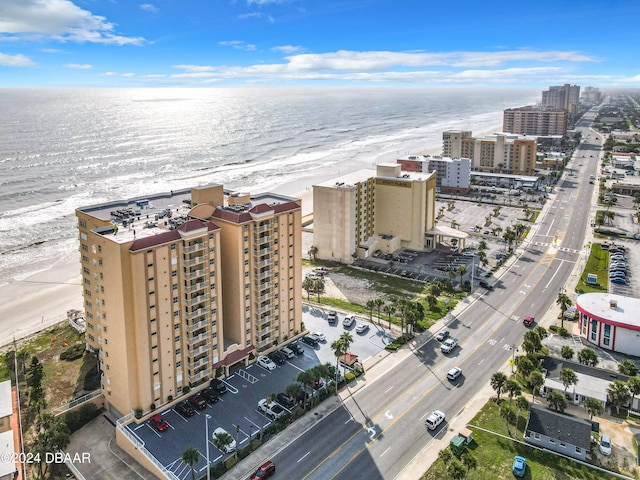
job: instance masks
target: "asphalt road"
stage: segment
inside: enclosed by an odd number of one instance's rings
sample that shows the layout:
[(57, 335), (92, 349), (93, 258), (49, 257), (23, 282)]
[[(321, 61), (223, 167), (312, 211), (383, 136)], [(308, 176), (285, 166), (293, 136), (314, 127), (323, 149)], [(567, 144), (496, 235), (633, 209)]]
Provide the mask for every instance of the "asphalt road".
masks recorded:
[[(449, 421), (466, 406), (480, 387), (515, 354), (514, 347), (520, 344), (527, 329), (521, 322), (526, 315), (540, 318), (555, 301), (577, 262), (584, 262), (588, 251), (583, 246), (585, 229), (589, 220), (589, 208), (594, 185), (588, 182), (589, 175), (596, 174), (601, 142), (600, 134), (590, 133), (590, 143), (583, 143), (575, 153), (571, 168), (576, 176), (563, 175), (545, 215), (540, 217), (528, 243), (511, 267), (500, 277), (495, 289), (472, 303), (456, 318), (450, 320), (447, 327), (460, 344), (449, 356), (442, 354), (435, 339), (430, 340), (375, 382), (359, 390), (345, 402), (343, 407), (316, 425), (304, 436), (298, 438), (274, 458), (281, 473), (284, 468), (288, 473), (282, 478), (299, 479), (394, 479), (416, 455), (447, 427), (446, 422), (431, 433), (423, 422), (432, 410), (443, 410)], [(453, 383), (446, 380), (446, 372), (455, 365), (463, 368), (463, 375)], [(588, 113), (578, 126), (585, 139), (594, 114)]]

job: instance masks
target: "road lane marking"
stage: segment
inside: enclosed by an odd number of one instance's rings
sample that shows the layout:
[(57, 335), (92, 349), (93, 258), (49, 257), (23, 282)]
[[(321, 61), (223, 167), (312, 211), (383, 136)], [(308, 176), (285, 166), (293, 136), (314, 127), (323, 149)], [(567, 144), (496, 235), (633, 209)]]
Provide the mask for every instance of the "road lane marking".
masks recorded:
[(483, 358), (479, 363), (478, 365), (481, 365), (485, 360), (485, 358)]
[(297, 463), (299, 463), (306, 458), (309, 454), (310, 456), (310, 451), (309, 451), (298, 460)]
[(394, 387), (395, 386), (392, 386), (390, 387), (386, 390), (384, 392), (385, 394), (391, 391)]
[(380, 458), (384, 456), (391, 448), (392, 447), (388, 447), (386, 450), (379, 455)]

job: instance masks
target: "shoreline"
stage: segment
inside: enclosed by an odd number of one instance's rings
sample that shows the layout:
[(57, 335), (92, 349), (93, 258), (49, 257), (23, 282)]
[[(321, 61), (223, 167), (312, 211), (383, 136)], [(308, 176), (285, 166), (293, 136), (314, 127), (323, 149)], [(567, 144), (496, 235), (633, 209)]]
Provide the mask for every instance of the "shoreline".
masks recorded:
[[(23, 279), (11, 281), (0, 286), (0, 340), (0, 349), (13, 341), (30, 335), (55, 323), (66, 320), (66, 312), (71, 309), (83, 310), (82, 279), (80, 272), (80, 264), (77, 250), (60, 257), (45, 269), (35, 272)], [(312, 213), (313, 205), (312, 185), (357, 170), (374, 167), (376, 163), (394, 162), (397, 158), (414, 153), (436, 155), (441, 154), (441, 145), (422, 145), (412, 144), (406, 152), (383, 152), (365, 161), (356, 161), (346, 169), (343, 165), (330, 168), (323, 167), (321, 172), (311, 172), (294, 181), (276, 185), (268, 190), (302, 199), (302, 216)], [(502, 126), (473, 135), (479, 137), (499, 131)]]

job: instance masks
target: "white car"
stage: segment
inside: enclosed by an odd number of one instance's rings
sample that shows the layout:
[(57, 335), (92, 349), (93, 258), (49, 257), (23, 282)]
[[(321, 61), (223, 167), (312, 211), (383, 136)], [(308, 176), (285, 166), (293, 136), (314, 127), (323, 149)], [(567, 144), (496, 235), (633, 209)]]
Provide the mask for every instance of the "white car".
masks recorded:
[(343, 326), (347, 328), (352, 326), (355, 321), (355, 319), (354, 315), (346, 315), (344, 319), (343, 320)]
[(357, 325), (356, 329), (356, 333), (361, 334), (366, 333), (369, 329), (370, 328), (368, 324), (363, 324), (365, 323)]
[(212, 435), (212, 439), (215, 446), (216, 440), (218, 436), (224, 436), (228, 435), (231, 436), (231, 442), (225, 445), (220, 449), (227, 453), (233, 453), (236, 449), (236, 442), (230, 434), (226, 430), (221, 427), (217, 427), (214, 431)]
[(257, 364), (262, 367), (270, 371), (275, 369), (276, 368), (276, 364), (269, 358), (265, 356), (259, 356), (257, 360)]
[(312, 333), (318, 338), (318, 341), (322, 342), (326, 342), (326, 335), (323, 333), (319, 331), (316, 331)]
[(461, 374), (462, 373), (462, 369), (458, 367), (453, 367), (447, 374), (447, 378), (452, 381), (457, 379)]
[(274, 420), (279, 418), (283, 416), (286, 412), (282, 406), (275, 402), (270, 402), (266, 399), (261, 399), (258, 403), (258, 409), (263, 413), (270, 418)]
[(611, 454), (612, 450), (611, 444), (611, 440), (610, 436), (606, 435), (602, 435), (600, 441), (599, 449), (602, 454), (607, 456)]
[(435, 430), (445, 419), (445, 415), (442, 411), (436, 410), (426, 419), (425, 424), (429, 430)]

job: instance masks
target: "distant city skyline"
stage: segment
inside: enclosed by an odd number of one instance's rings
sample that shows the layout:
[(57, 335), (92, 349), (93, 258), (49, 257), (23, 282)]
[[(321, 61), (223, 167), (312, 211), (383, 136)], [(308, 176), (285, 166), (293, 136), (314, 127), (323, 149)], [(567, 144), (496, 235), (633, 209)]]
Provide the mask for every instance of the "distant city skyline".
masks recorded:
[(0, 87), (134, 87), (337, 86), (509, 87), (540, 88), (568, 83), (603, 88), (640, 88), (640, 67), (635, 50), (640, 41), (640, 35), (629, 21), (640, 16), (640, 2), (629, 0), (613, 3), (597, 0), (578, 2), (473, 2), (465, 0), (453, 4), (415, 0), (392, 2), (388, 0), (198, 0), (176, 1), (4, 0), (0, 1)]

